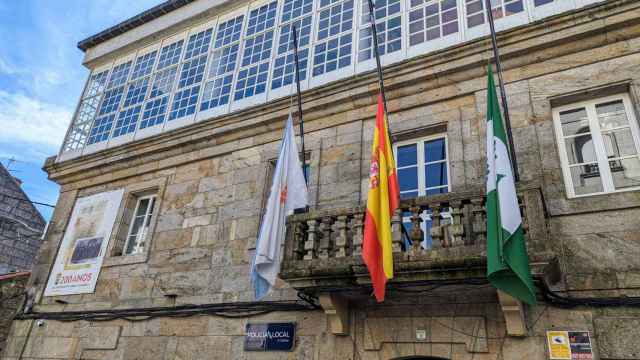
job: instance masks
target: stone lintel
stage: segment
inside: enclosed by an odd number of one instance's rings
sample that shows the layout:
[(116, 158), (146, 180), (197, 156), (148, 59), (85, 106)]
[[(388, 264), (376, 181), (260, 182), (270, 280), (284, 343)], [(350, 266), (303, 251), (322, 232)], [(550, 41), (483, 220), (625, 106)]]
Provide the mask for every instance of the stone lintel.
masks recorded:
[(500, 305), (505, 318), (507, 334), (510, 336), (514, 336), (521, 337), (526, 336), (527, 332), (525, 319), (524, 306), (522, 302), (503, 292), (498, 289), (498, 296)]
[(331, 293), (324, 293), (319, 295), (320, 304), (328, 318), (328, 323), (332, 334), (337, 335), (348, 335), (349, 333), (350, 318), (349, 313), (349, 304), (347, 299), (339, 294)]

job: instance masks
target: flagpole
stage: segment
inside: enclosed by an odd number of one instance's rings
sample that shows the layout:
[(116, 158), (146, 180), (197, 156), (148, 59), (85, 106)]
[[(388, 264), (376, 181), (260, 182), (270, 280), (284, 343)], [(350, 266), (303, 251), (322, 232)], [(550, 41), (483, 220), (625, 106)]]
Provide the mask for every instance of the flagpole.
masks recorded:
[(503, 110), (506, 130), (510, 154), (513, 165), (512, 166), (515, 183), (519, 181), (519, 173), (513, 139), (511, 124), (508, 108), (506, 93), (502, 73), (502, 69), (495, 27), (491, 4), (491, 0), (485, 0), (485, 5), (487, 12), (488, 21), (490, 26), (491, 36), (494, 55), (498, 77), (502, 103)]
[(368, 0), (370, 15), (369, 13), (371, 26), (373, 41), (373, 48), (377, 66), (378, 78), (381, 96), (383, 101), (384, 111), (388, 119), (387, 105), (384, 84), (383, 79), (383, 75), (380, 57), (378, 49), (378, 44), (377, 31), (375, 23), (374, 5), (372, 0)]
[(297, 94), (297, 100), (299, 119), (300, 119), (299, 124), (300, 133), (301, 137), (302, 163), (303, 177), (304, 175), (305, 182), (308, 186), (308, 178), (306, 166), (306, 157), (304, 137), (304, 129), (302, 108), (301, 93), (299, 74), (298, 42), (297, 37), (297, 31), (295, 25), (292, 25), (293, 39), (294, 54), (295, 68), (295, 75)]

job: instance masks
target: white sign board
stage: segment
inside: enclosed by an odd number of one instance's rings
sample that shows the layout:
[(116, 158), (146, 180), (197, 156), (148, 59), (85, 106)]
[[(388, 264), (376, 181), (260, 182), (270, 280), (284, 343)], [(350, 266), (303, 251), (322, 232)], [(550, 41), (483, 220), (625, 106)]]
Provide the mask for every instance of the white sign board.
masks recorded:
[(77, 199), (72, 213), (45, 290), (44, 296), (49, 296), (94, 293), (97, 280), (123, 195), (124, 189), (97, 194)]

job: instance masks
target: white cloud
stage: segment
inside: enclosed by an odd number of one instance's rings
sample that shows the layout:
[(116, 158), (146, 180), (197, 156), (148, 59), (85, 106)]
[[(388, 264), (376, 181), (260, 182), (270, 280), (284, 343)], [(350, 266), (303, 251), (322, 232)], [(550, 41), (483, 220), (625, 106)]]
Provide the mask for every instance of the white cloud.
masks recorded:
[(13, 144), (18, 143), (23, 143), (43, 146), (55, 150), (60, 147), (72, 115), (72, 111), (58, 105), (48, 103), (17, 93), (10, 93), (0, 90), (0, 135), (0, 142)]

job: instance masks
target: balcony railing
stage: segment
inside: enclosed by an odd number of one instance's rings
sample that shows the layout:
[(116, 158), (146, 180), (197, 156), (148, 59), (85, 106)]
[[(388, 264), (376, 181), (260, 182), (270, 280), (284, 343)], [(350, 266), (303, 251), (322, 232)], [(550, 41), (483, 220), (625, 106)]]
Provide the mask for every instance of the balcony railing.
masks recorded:
[[(462, 191), (402, 201), (392, 221), (392, 231), (394, 258), (394, 282), (414, 282), (484, 277), (486, 269), (486, 214), (484, 188), (472, 188)], [(288, 230), (282, 267), (280, 277), (295, 288), (316, 291), (339, 288), (351, 288), (371, 283), (361, 256), (362, 252), (365, 207), (355, 207), (311, 212), (293, 215), (288, 218)], [(530, 259), (535, 274), (539, 265), (545, 265), (549, 257), (544, 205), (540, 189), (533, 186), (519, 186), (518, 195)]]

